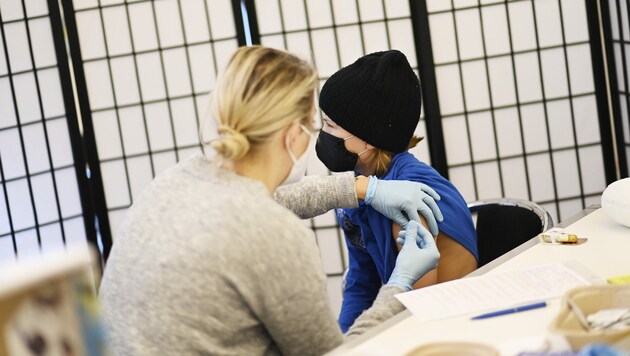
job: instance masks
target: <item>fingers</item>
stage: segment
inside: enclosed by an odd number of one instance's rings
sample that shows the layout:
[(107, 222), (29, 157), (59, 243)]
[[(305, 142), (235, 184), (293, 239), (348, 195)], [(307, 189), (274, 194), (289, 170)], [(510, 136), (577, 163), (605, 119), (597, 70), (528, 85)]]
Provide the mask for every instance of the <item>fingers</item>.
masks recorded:
[(421, 224), (421, 221), (419, 216), (417, 207), (409, 207), (405, 206), (404, 209), (405, 215), (406, 213), (409, 218), (408, 222), (409, 221), (413, 221), (419, 223), (417, 224)]
[(430, 209), (433, 213), (437, 221), (443, 221), (443, 216), (439, 207), (433, 198), (427, 195), (422, 200)]
[(417, 232), (419, 236), (422, 241), (420, 246), (424, 249), (430, 247), (434, 247), (435, 245), (435, 241), (433, 237), (429, 232), (428, 230), (421, 226), (418, 226), (418, 232)]
[(392, 220), (402, 227), (405, 229), (409, 220), (400, 212), (396, 212)]
[[(409, 221), (415, 221), (421, 223), (420, 217), (418, 211), (422, 214), (426, 221), (432, 234), (437, 237), (439, 230), (436, 219), (436, 216), (439, 217), (438, 221), (442, 221), (443, 219), (441, 212), (432, 197), (425, 195), (420, 202), (421, 206), (412, 206), (412, 204), (405, 204), (402, 208), (409, 218), (408, 222)], [(437, 215), (433, 212), (433, 211), (437, 211)], [(402, 226), (405, 227), (405, 225), (398, 223)]]
[(410, 221), (408, 225), (405, 229), (400, 231), (396, 240), (399, 245), (403, 246), (406, 244), (410, 244), (410, 241), (415, 241), (418, 246), (423, 249), (428, 246), (435, 245), (435, 241), (431, 233), (421, 225), (416, 223), (415, 221)]
[(409, 221), (409, 222), (405, 228), (405, 236), (408, 237), (413, 237), (417, 234), (417, 230), (420, 225), (420, 223), (412, 220), (413, 221)]
[(433, 214), (431, 209), (427, 206), (426, 205), (418, 209), (420, 212), (424, 217), (426, 221), (430, 231), (433, 236), (437, 236), (439, 232), (439, 230), (435, 215)]
[(418, 232), (418, 229), (421, 225), (414, 221), (410, 221), (405, 228), (404, 241), (403, 247), (407, 246), (408, 245), (417, 245), (416, 240)]
[[(426, 244), (425, 244), (421, 234), (419, 231), (416, 237), (416, 239), (417, 245), (421, 248), (419, 249), (424, 249), (426, 246)], [(422, 227), (425, 231), (428, 231)]]
[(425, 184), (421, 183), (419, 183), (420, 185), (420, 189), (432, 197), (433, 199), (438, 201), (442, 199), (441, 198), (439, 194), (432, 188)]
[(415, 236), (413, 237), (405, 237), (404, 243), (403, 243), (402, 247), (407, 249), (416, 247), (414, 248), (418, 249), (419, 248), (417, 244), (417, 241)]
[[(417, 225), (416, 232), (414, 237), (418, 246), (421, 248), (425, 248), (425, 244), (423, 239), (421, 233), (428, 233), (428, 231), (421, 225)], [(401, 245), (402, 245), (406, 238), (407, 231), (405, 230), (401, 230), (403, 231), (400, 231), (397, 238), (397, 242)], [(432, 236), (430, 234), (428, 235), (432, 238), (430, 239), (433, 240)], [(411, 238), (411, 233), (409, 233), (409, 237)]]
[(406, 236), (407, 232), (406, 229), (402, 229), (404, 230), (399, 231), (396, 240), (397, 244), (401, 246), (401, 247), (403, 246), (405, 241), (406, 241)]

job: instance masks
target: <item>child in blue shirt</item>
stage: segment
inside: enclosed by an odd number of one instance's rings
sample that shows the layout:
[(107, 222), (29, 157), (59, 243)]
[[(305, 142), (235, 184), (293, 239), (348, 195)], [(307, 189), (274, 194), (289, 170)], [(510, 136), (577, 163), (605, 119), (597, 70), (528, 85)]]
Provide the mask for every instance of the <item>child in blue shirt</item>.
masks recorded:
[[(438, 224), (439, 232), (435, 240), (441, 255), (437, 269), (427, 274), (413, 286), (417, 288), (462, 277), (477, 268), (478, 259), (476, 235), (473, 223), (465, 201), (456, 188), (433, 168), (415, 158), (408, 150), (416, 145), (421, 139), (413, 135), (420, 117), (421, 97), (419, 81), (404, 55), (395, 50), (369, 54), (360, 58), (354, 63), (341, 69), (328, 79), (321, 91), (319, 104), (322, 111), (324, 124), (317, 141), (316, 149), (319, 159), (332, 171), (339, 172), (352, 170), (361, 175), (377, 177), (382, 180), (407, 180), (426, 184), (435, 190), (442, 198), (437, 202), (444, 219)], [(389, 278), (394, 267), (399, 248), (394, 240), (403, 228), (363, 203), (356, 209), (337, 209), (337, 219), (345, 234), (350, 260), (339, 323), (344, 333), (362, 312), (371, 306), (380, 288)], [(377, 184), (375, 179), (369, 184)]]

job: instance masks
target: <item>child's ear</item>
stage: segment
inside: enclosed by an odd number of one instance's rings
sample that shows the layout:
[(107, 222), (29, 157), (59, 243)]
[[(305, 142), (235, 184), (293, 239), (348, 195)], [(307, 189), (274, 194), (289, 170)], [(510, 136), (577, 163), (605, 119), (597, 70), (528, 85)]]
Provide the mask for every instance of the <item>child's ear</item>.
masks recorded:
[(376, 147), (366, 142), (366, 149), (375, 149)]

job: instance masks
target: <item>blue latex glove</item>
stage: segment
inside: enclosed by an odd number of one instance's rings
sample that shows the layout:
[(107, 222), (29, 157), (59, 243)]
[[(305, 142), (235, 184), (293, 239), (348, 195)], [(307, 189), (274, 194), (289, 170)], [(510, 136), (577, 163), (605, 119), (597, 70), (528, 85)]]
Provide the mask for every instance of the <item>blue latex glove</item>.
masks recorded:
[(410, 220), (420, 222), (419, 212), (423, 215), (428, 225), (430, 231), (435, 237), (439, 232), (437, 222), (443, 222), (443, 216), (438, 206), (435, 201), (439, 201), (441, 198), (434, 190), (425, 184), (408, 181), (392, 181), (378, 180), (375, 176), (370, 176), (365, 199), (365, 203), (372, 207), (380, 213), (392, 220), (404, 228)]
[(591, 344), (587, 345), (580, 349), (577, 355), (582, 356), (623, 356), (628, 354), (623, 351), (606, 344), (601, 343), (599, 344)]
[(387, 284), (399, 286), (408, 291), (412, 289), (413, 284), (428, 272), (436, 268), (440, 255), (433, 237), (425, 228), (415, 221), (410, 221), (406, 226), (405, 230), (401, 231), (397, 239), (398, 244), (403, 246), (397, 257), (396, 261), (396, 265)]

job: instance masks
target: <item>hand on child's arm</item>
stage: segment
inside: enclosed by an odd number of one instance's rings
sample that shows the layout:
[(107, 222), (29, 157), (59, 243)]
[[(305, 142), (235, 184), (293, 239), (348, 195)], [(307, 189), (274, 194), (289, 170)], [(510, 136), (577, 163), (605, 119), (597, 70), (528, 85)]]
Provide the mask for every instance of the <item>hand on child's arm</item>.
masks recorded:
[(393, 181), (379, 180), (375, 177), (371, 176), (369, 182), (365, 198), (365, 202), (379, 212), (403, 227), (405, 227), (409, 221), (415, 221), (420, 223), (420, 218), (418, 212), (424, 216), (429, 227), (430, 232), (436, 237), (439, 232), (437, 222), (443, 221), (443, 216), (436, 202), (440, 200), (440, 196), (430, 187), (424, 184), (408, 181)]

